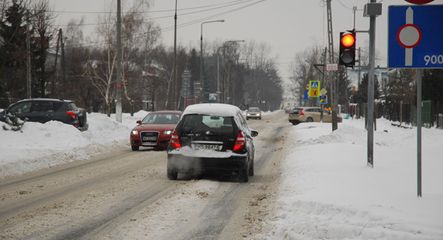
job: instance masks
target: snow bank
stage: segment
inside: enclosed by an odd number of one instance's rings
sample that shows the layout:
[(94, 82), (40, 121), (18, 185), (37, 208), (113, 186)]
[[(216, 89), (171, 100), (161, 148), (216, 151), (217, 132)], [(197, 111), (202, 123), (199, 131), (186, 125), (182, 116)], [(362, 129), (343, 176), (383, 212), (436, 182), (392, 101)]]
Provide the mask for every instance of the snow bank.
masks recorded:
[(416, 198), (416, 129), (405, 129), (391, 126), (390, 122), (383, 120), (377, 122), (377, 129), (375, 133), (374, 168), (366, 167), (366, 141), (367, 137), (363, 120), (344, 120), (337, 131), (331, 132), (331, 125), (318, 123), (300, 124), (293, 128), (289, 134), (288, 153), (282, 165), (282, 182), (276, 205), (277, 210), (269, 222), (269, 231), (258, 239), (429, 239), (443, 239), (443, 161), (443, 131), (436, 129), (423, 129), (423, 199)]
[(128, 114), (123, 114), (123, 123), (119, 123), (103, 114), (95, 113), (88, 114), (89, 129), (82, 133), (72, 126), (55, 121), (51, 121), (44, 124), (31, 122), (26, 122), (21, 132), (6, 131), (0, 130), (0, 178), (8, 176), (16, 175), (35, 170), (49, 167), (77, 160), (84, 160), (89, 159), (92, 155), (102, 153), (118, 147), (124, 147), (128, 145), (130, 131), (136, 124), (136, 120), (140, 120), (148, 113), (144, 111), (139, 111), (132, 117)]

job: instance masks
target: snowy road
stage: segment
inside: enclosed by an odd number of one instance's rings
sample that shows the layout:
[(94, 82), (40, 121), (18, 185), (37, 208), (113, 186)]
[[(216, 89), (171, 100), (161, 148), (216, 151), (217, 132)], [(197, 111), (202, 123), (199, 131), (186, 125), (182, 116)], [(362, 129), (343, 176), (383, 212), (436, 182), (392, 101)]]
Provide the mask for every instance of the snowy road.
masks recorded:
[(250, 126), (260, 132), (256, 140), (256, 176), (251, 179), (249, 183), (238, 183), (233, 179), (215, 179), (205, 178), (197, 180), (169, 181), (166, 177), (166, 153), (151, 151), (130, 152), (129, 148), (117, 149), (105, 155), (101, 155), (88, 161), (79, 161), (40, 171), (17, 178), (10, 178), (0, 184), (0, 239), (241, 239), (250, 237), (260, 232), (263, 228), (263, 220), (272, 210), (280, 173), (280, 162), (284, 155), (283, 151), (287, 132), (290, 127), (283, 112), (266, 116), (260, 121), (250, 121)]

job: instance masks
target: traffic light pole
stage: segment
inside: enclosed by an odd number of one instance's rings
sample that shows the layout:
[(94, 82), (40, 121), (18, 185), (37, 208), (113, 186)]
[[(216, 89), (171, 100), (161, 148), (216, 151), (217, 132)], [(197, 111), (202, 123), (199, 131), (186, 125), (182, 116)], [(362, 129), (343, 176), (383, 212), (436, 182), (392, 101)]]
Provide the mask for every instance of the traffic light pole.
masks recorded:
[[(370, 15), (369, 40), (369, 65), (368, 88), (368, 103), (367, 126), (368, 135), (367, 144), (367, 164), (372, 168), (374, 167), (373, 154), (374, 148), (373, 150), (374, 144), (374, 78), (375, 56), (375, 43), (376, 23), (376, 19), (377, 15), (373, 14)], [(371, 0), (371, 3), (376, 3), (376, 0)]]

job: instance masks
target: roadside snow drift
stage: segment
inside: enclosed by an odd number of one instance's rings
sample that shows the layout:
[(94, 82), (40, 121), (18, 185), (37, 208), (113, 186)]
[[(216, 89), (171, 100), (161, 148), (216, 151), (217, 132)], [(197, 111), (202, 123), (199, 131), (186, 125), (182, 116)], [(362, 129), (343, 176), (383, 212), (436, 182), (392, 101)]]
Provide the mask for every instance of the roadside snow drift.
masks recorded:
[(16, 175), (35, 170), (49, 167), (76, 160), (84, 160), (89, 159), (92, 155), (105, 152), (117, 147), (124, 147), (128, 145), (130, 130), (136, 125), (136, 121), (141, 119), (148, 113), (144, 111), (139, 111), (132, 117), (128, 114), (123, 114), (123, 123), (116, 122), (114, 115), (110, 118), (103, 114), (96, 113), (88, 114), (89, 130), (81, 132), (72, 126), (56, 121), (51, 121), (44, 124), (32, 122), (26, 122), (21, 132), (7, 131), (0, 129), (0, 178), (8, 176)]
[(363, 120), (345, 120), (337, 131), (331, 132), (331, 125), (318, 123), (300, 124), (292, 128), (288, 135), (287, 157), (282, 166), (282, 183), (279, 193), (274, 216), (269, 221), (269, 231), (258, 239), (397, 239), (401, 240), (412, 239), (443, 239), (443, 131), (436, 129), (423, 129), (423, 198), (416, 198), (416, 129), (406, 129), (394, 127), (387, 121), (379, 119), (375, 135), (374, 168), (366, 167), (367, 137)]

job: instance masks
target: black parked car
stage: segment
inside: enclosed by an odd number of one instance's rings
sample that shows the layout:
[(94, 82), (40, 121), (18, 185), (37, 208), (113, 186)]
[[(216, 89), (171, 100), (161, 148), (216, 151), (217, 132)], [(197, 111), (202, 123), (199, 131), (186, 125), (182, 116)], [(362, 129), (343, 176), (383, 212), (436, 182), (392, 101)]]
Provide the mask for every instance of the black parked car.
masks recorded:
[(167, 165), (167, 177), (172, 180), (177, 179), (178, 173), (193, 174), (200, 174), (208, 172), (219, 174), (224, 171), (228, 173), (237, 172), (241, 182), (247, 182), (250, 176), (254, 176), (254, 146), (252, 138), (258, 135), (257, 131), (249, 129), (240, 109), (234, 106), (225, 104), (195, 104), (187, 107), (183, 112), (182, 117), (171, 136), (167, 152), (168, 156)]
[(66, 100), (43, 98), (37, 98), (33, 99), (25, 99), (12, 104), (2, 112), (0, 112), (0, 121), (5, 121), (6, 117), (6, 114), (12, 114), (20, 118), (30, 122), (37, 122), (44, 123), (53, 120), (58, 121), (75, 126), (77, 128), (83, 131), (88, 129), (87, 117), (84, 109), (77, 107), (71, 100)]

